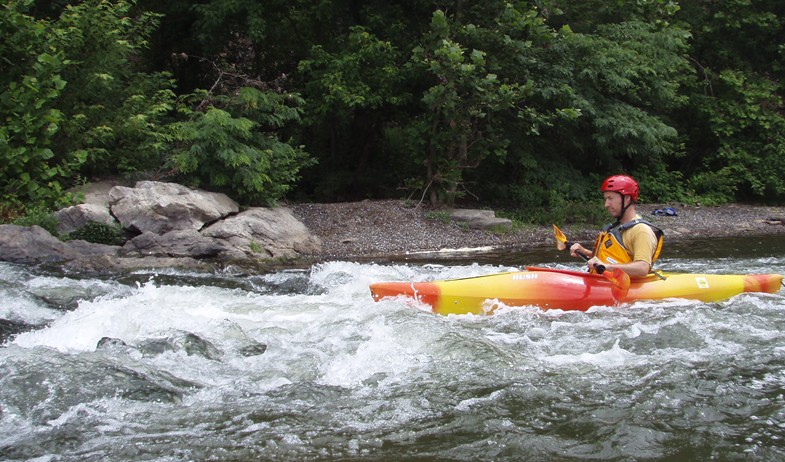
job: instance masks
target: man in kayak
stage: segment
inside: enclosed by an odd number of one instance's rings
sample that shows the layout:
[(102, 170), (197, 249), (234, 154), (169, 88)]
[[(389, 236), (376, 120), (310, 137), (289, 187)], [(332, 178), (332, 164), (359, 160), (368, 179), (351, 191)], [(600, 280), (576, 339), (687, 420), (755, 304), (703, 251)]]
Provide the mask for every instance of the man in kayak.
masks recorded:
[(615, 222), (605, 227), (600, 233), (591, 252), (576, 242), (570, 248), (570, 254), (575, 257), (585, 256), (590, 257), (587, 263), (593, 273), (596, 265), (604, 265), (606, 270), (621, 269), (631, 277), (643, 277), (650, 273), (653, 262), (658, 258), (663, 244), (663, 231), (640, 217), (635, 208), (639, 193), (639, 186), (632, 177), (625, 175), (615, 175), (607, 178), (600, 188), (604, 196), (604, 206), (615, 219)]

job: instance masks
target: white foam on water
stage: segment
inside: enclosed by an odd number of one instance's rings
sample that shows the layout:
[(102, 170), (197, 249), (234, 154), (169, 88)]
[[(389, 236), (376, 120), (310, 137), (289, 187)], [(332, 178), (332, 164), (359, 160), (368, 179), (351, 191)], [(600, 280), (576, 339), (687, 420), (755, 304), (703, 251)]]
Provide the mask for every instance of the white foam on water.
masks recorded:
[[(629, 421), (612, 419), (630, 408), (638, 424), (645, 424), (648, 411), (665, 424), (684, 425), (684, 412), (698, 413), (721, 398), (692, 398), (684, 381), (694, 369), (710, 376), (739, 361), (751, 365), (764, 353), (773, 362), (785, 349), (781, 323), (785, 300), (782, 295), (746, 294), (724, 303), (708, 304), (678, 299), (592, 308), (588, 313), (501, 305), (493, 314), (441, 316), (423, 312), (400, 298), (373, 302), (367, 285), (381, 281), (420, 281), (475, 276), (516, 269), (490, 265), (382, 265), (335, 261), (296, 270), (253, 276), (265, 290), (223, 288), (207, 285), (168, 285), (152, 280), (134, 287), (99, 288), (100, 295), (83, 299), (74, 311), (57, 317), (48, 327), (19, 335), (0, 357), (11, 375), (44, 347), (58, 349), (68, 364), (86, 357), (85, 366), (123, 365), (166, 385), (165, 376), (195, 383), (199, 387), (174, 386), (184, 394), (177, 403), (138, 401), (120, 396), (85, 402), (69, 395), (43, 396), (29, 407), (45, 409), (58, 399), (74, 401), (38, 426), (29, 424), (35, 416), (1, 414), (0, 428), (17, 434), (4, 438), (7, 443), (35, 437), (45, 444), (74, 428), (82, 453), (116, 455), (125, 447), (148, 444), (151, 456), (163, 461), (181, 446), (195, 459), (251, 456), (230, 451), (250, 447), (258, 458), (345, 458), (353, 454), (374, 456), (381, 447), (399, 444), (410, 449), (416, 440), (437, 440), (427, 450), (444, 458), (460, 453), (439, 452), (438, 446), (450, 444), (437, 435), (462, 434), (481, 445), (493, 422), (503, 421), (507, 430), (492, 437), (510, 444), (521, 436), (543, 445), (530, 431), (532, 419), (564, 426), (567, 422), (587, 422), (607, 433), (630, 431)], [(183, 332), (195, 334), (215, 345), (221, 354), (215, 359), (174, 350), (148, 356), (95, 349), (102, 336), (120, 339), (131, 346)], [(750, 379), (751, 386), (766, 389), (781, 385), (782, 373), (768, 371)], [(244, 357), (236, 346), (247, 340), (266, 345), (265, 353)], [(730, 377), (724, 390), (736, 392), (745, 385)], [(687, 404), (687, 411), (658, 404), (663, 395), (671, 403)], [(51, 372), (50, 381), (69, 373), (66, 367)], [(595, 411), (610, 417), (606, 423), (593, 418)]]
[(63, 303), (68, 303), (75, 299), (90, 299), (101, 295), (115, 293), (122, 293), (125, 288), (117, 283), (93, 279), (75, 279), (63, 277), (32, 275), (21, 269), (4, 263), (0, 263), (0, 282), (5, 282), (0, 287), (0, 318), (30, 325), (38, 325), (47, 323), (60, 317), (69, 306), (58, 306)]
[(112, 294), (81, 302), (76, 310), (67, 313), (53, 322), (50, 326), (45, 329), (19, 334), (12, 343), (23, 347), (46, 346), (63, 351), (93, 351), (102, 337), (116, 338), (132, 345), (139, 340), (157, 336), (174, 329), (192, 332), (210, 331), (210, 326), (227, 317), (226, 306), (246, 296), (243, 292), (207, 287), (157, 286), (151, 281), (140, 286), (128, 296), (118, 298)]
[(31, 325), (38, 325), (46, 323), (58, 318), (61, 314), (61, 312), (43, 306), (37, 301), (31, 298), (29, 294), (21, 294), (15, 291), (11, 292), (0, 289), (0, 297), (3, 301), (0, 304), (0, 318)]
[(561, 365), (565, 365), (579, 363), (585, 363), (600, 367), (615, 367), (633, 364), (638, 364), (642, 361), (637, 355), (625, 350), (619, 346), (618, 338), (610, 349), (594, 352), (586, 352), (568, 355), (563, 355), (559, 354), (550, 356), (543, 359), (554, 364)]
[(386, 317), (380, 316), (363, 325), (364, 334), (362, 340), (356, 343), (356, 347), (349, 351), (345, 351), (333, 358), (325, 365), (323, 375), (320, 381), (326, 384), (347, 387), (354, 387), (375, 376), (380, 375), (385, 379), (396, 380), (426, 366), (430, 360), (427, 354), (422, 350), (423, 346), (422, 338), (406, 338), (402, 335), (405, 331), (402, 326), (388, 323)]

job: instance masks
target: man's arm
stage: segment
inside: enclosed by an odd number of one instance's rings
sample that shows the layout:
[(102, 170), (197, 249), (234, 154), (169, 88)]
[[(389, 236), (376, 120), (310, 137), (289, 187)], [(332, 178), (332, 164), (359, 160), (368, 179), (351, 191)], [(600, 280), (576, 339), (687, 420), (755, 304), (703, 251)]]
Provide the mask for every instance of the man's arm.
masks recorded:
[(622, 270), (631, 277), (644, 277), (649, 273), (651, 265), (647, 262), (642, 260), (637, 260), (629, 263), (619, 264), (605, 264), (596, 258), (591, 258), (587, 263), (590, 269), (591, 268), (598, 264), (604, 264), (607, 272), (617, 268)]

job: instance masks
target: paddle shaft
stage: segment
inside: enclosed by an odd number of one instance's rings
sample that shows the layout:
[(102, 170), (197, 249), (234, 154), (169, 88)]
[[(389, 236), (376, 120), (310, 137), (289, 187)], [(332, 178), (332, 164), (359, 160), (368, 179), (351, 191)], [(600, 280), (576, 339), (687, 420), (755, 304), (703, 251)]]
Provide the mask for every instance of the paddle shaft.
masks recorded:
[[(596, 272), (597, 270), (597, 274), (602, 274), (605, 272), (606, 268), (605, 266), (600, 264), (596, 264), (595, 267)], [(576, 253), (580, 256), (586, 261), (587, 261), (591, 258), (589, 256), (580, 251), (576, 251)], [(565, 244), (568, 250), (571, 248), (574, 243), (569, 241), (565, 243)]]

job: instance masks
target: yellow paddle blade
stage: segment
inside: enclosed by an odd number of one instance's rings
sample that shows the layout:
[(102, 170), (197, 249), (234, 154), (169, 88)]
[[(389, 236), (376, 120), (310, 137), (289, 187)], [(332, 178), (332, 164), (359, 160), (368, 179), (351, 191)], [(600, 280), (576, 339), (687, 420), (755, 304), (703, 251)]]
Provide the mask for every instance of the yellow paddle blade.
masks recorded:
[(616, 268), (611, 271), (606, 271), (601, 274), (613, 284), (612, 290), (612, 294), (615, 300), (620, 301), (625, 298), (629, 290), (630, 284), (630, 278), (628, 274), (620, 269)]
[(567, 238), (565, 234), (553, 223), (554, 235), (556, 241), (556, 245), (558, 250), (565, 250), (566, 248)]

